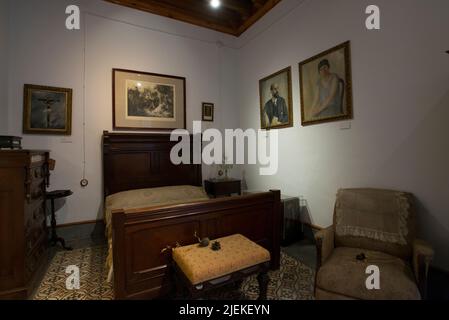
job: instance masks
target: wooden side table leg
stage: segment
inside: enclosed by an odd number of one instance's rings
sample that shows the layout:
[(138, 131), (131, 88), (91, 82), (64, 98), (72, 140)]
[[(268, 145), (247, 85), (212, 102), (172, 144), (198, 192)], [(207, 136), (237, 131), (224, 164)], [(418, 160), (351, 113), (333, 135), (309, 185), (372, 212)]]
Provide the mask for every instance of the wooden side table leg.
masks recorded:
[(185, 291), (183, 286), (180, 280), (176, 277), (175, 284), (175, 288), (174, 292), (175, 300), (181, 300), (185, 299)]
[(71, 251), (74, 249), (71, 247), (66, 246), (65, 241), (63, 238), (59, 237), (57, 238), (57, 242), (60, 242), (63, 249), (67, 251)]
[(56, 221), (55, 208), (54, 199), (51, 199), (51, 212), (52, 210), (51, 217), (51, 242), (52, 246), (54, 246), (59, 242), (64, 250), (70, 251), (74, 250), (70, 247), (66, 247), (65, 240), (57, 235), (56, 230), (56, 225), (57, 225)]
[(270, 280), (268, 275), (267, 272), (263, 272), (259, 274), (257, 278), (259, 286), (259, 295), (258, 300), (267, 300), (267, 296), (268, 284)]
[(51, 241), (53, 246), (56, 245), (57, 241), (56, 227), (55, 208), (54, 199), (51, 199)]

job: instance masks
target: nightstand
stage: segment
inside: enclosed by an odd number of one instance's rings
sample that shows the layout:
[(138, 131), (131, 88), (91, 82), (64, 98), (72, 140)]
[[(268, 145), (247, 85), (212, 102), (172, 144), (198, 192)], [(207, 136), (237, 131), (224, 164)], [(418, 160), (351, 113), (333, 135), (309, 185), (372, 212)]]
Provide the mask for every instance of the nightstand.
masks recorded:
[(303, 239), (303, 235), (302, 224), (300, 218), (300, 200), (298, 197), (294, 197), (283, 195), (281, 197), (282, 226), (281, 239), (281, 246), (288, 246), (298, 241)]
[(220, 196), (231, 196), (232, 194), (236, 194), (241, 195), (241, 180), (230, 179), (224, 180), (220, 180), (213, 179), (209, 180), (204, 180), (205, 190), (207, 194), (216, 198)]

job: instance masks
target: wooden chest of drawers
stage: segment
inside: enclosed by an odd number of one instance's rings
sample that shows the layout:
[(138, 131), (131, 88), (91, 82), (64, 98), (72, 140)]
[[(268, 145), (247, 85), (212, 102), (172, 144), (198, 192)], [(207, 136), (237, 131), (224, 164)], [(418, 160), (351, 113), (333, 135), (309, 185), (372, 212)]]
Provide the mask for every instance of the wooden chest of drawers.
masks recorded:
[(48, 236), (46, 224), (45, 192), (49, 177), (48, 170), (48, 152), (42, 151), (18, 150), (16, 151), (0, 151), (0, 299), (24, 299), (28, 298), (36, 283), (42, 270), (45, 266), (48, 259), (47, 252)]

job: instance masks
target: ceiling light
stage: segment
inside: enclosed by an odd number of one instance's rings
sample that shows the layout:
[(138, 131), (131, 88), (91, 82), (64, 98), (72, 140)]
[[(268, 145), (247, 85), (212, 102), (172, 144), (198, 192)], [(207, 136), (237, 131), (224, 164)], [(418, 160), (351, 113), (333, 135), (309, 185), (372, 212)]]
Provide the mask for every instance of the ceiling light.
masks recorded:
[(210, 3), (210, 4), (213, 8), (217, 8), (220, 7), (221, 3), (220, 0), (211, 0)]

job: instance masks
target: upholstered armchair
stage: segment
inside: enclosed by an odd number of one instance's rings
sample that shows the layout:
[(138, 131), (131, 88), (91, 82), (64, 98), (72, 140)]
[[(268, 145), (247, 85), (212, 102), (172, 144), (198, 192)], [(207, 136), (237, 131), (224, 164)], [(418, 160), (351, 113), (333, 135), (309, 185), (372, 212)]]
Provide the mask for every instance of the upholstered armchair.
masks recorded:
[[(315, 299), (379, 299), (383, 300), (424, 299), (426, 295), (426, 284), (428, 268), (434, 254), (432, 248), (423, 241), (416, 239), (415, 209), (413, 196), (408, 193), (395, 191), (371, 189), (344, 189), (338, 191), (334, 212), (334, 222), (332, 226), (315, 234), (317, 249), (317, 269), (315, 283)], [(371, 273), (367, 273), (367, 268), (370, 264), (379, 267), (380, 289), (367, 289), (366, 282)]]

